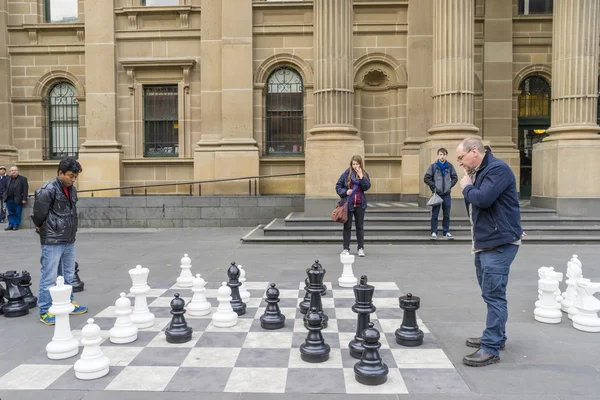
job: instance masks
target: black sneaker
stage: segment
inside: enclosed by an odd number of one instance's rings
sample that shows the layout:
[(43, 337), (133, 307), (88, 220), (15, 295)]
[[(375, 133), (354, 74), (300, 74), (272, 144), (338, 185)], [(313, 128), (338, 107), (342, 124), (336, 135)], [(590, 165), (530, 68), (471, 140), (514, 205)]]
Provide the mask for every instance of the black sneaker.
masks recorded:
[[(480, 344), (481, 337), (476, 337), (478, 338), (468, 338), (465, 343), (467, 347), (478, 348), (480, 347), (481, 343)], [(500, 348), (500, 350), (504, 350), (505, 348), (505, 344), (502, 344)]]
[(480, 367), (500, 362), (500, 357), (492, 354), (480, 348), (480, 349), (473, 353), (464, 357), (462, 361), (466, 365), (476, 367)]

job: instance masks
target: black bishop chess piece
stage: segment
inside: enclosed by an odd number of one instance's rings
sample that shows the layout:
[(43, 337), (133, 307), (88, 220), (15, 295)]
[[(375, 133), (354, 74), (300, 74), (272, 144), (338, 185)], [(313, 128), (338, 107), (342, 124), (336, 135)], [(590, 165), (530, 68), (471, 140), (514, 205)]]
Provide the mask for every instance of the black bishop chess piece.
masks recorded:
[(174, 298), (170, 303), (171, 307), (172, 320), (165, 332), (167, 343), (185, 343), (191, 340), (193, 329), (187, 325), (184, 315), (186, 311), (184, 310), (185, 302), (182, 298), (181, 300), (179, 293), (175, 293)]
[(399, 299), (400, 306), (404, 311), (403, 319), (400, 328), (395, 331), (396, 342), (402, 346), (413, 347), (420, 346), (423, 342), (424, 334), (418, 327), (416, 316), (416, 312), (420, 306), (420, 298), (417, 296), (413, 296), (410, 292), (405, 296), (401, 296)]
[(246, 304), (242, 301), (239, 290), (241, 283), (239, 282), (240, 270), (237, 266), (235, 262), (231, 262), (231, 264), (227, 272), (229, 279), (227, 285), (231, 290), (231, 300), (230, 302), (233, 310), (238, 316), (246, 314)]
[(79, 273), (79, 266), (77, 262), (75, 262), (75, 272), (72, 281), (71, 285), (74, 293), (81, 292), (84, 290), (84, 282), (80, 280)]
[(355, 303), (352, 307), (352, 311), (358, 314), (357, 317), (357, 327), (355, 336), (353, 340), (348, 343), (350, 354), (353, 358), (360, 359), (364, 351), (362, 333), (369, 326), (370, 320), (370, 314), (374, 313), (376, 309), (372, 302), (375, 288), (367, 283), (367, 276), (361, 276), (359, 284), (354, 286), (353, 289), (355, 297)]
[(325, 343), (322, 333), (323, 325), (322, 316), (315, 307), (312, 307), (309, 312), (307, 312), (306, 318), (308, 333), (304, 343), (300, 347), (301, 358), (306, 362), (313, 363), (318, 363), (328, 361), (331, 350), (329, 345)]
[(9, 271), (3, 274), (0, 274), (0, 281), (4, 281), (6, 285), (6, 294), (5, 294), (7, 302), (2, 308), (4, 316), (8, 318), (18, 317), (26, 315), (29, 313), (29, 307), (25, 301), (24, 298), (26, 294), (24, 289), (21, 285), (22, 275), (17, 273), (16, 271)]
[(276, 283), (271, 283), (269, 287), (266, 292), (266, 301), (267, 305), (264, 314), (260, 317), (261, 327), (264, 329), (271, 330), (282, 329), (285, 325), (285, 315), (282, 314), (278, 305), (280, 292), (276, 287)]
[(379, 385), (386, 382), (389, 369), (380, 356), (379, 349), (381, 347), (380, 338), (380, 334), (371, 321), (368, 326), (362, 333), (364, 350), (360, 360), (355, 364), (354, 369), (355, 377), (358, 382), (365, 385)]
[(5, 288), (1, 285), (0, 286), (0, 315), (4, 314), (3, 313), (3, 307), (5, 303), (4, 297), (6, 293), (6, 292)]
[[(307, 269), (307, 273), (309, 282), (308, 291), (310, 295), (310, 309), (316, 308), (317, 312), (322, 316), (323, 329), (327, 328), (329, 318), (323, 311), (321, 295), (322, 291), (324, 277), (326, 272), (322, 267), (317, 260), (312, 266), (313, 267)], [(304, 321), (305, 327), (308, 327), (307, 322), (307, 313), (304, 317)]]
[(309, 277), (305, 278), (305, 285), (304, 289), (305, 291), (305, 295), (303, 301), (300, 303), (299, 308), (300, 306), (300, 311), (302, 314), (306, 314), (309, 309), (310, 305), (310, 294), (308, 290), (309, 282), (308, 278)]
[(36, 307), (38, 299), (33, 294), (30, 287), (32, 286), (30, 273), (27, 271), (22, 271), (22, 279), (20, 283), (21, 287), (24, 289), (25, 293), (24, 300), (27, 304), (30, 309)]

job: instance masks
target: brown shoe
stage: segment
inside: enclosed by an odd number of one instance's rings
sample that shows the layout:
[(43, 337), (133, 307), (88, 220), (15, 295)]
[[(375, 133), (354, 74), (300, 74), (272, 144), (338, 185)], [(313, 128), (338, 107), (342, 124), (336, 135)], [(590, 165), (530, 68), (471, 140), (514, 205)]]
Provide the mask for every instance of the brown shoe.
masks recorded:
[[(479, 338), (468, 338), (465, 343), (467, 347), (478, 348), (480, 347), (481, 343), (480, 344), (481, 337), (477, 337)], [(502, 344), (500, 348), (500, 350), (504, 350), (505, 348), (505, 344)]]
[(473, 353), (464, 357), (462, 361), (466, 365), (476, 367), (480, 367), (500, 362), (500, 357), (492, 354), (480, 348), (480, 349)]

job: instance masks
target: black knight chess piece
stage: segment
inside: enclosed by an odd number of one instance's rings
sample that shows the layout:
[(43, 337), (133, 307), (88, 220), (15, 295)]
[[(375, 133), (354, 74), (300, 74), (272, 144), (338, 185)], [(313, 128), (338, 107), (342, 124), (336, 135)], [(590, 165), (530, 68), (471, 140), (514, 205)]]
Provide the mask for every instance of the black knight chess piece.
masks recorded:
[[(310, 309), (316, 308), (317, 312), (322, 316), (323, 329), (327, 328), (329, 318), (323, 311), (321, 296), (324, 278), (326, 270), (322, 268), (317, 259), (311, 268), (307, 269), (307, 273), (309, 281), (308, 291), (310, 294)], [(307, 313), (304, 317), (304, 321), (305, 327), (308, 327), (307, 322)]]
[(323, 328), (322, 316), (315, 307), (312, 307), (310, 311), (307, 313), (306, 318), (308, 332), (306, 340), (300, 347), (301, 358), (306, 362), (315, 363), (324, 362), (328, 360), (331, 349), (329, 345), (325, 343), (324, 339), (321, 332)]
[(29, 308), (35, 308), (37, 305), (37, 297), (33, 295), (30, 287), (32, 286), (31, 279), (31, 274), (27, 271), (22, 271), (22, 279), (20, 283), (21, 287), (24, 289), (25, 293), (24, 301), (27, 303)]
[(278, 305), (280, 292), (276, 287), (276, 283), (271, 283), (269, 287), (266, 292), (267, 300), (266, 298), (267, 305), (264, 314), (260, 317), (261, 327), (268, 330), (274, 330), (283, 328), (285, 325), (285, 316), (282, 314)]
[(364, 330), (362, 334), (364, 350), (360, 360), (355, 364), (354, 369), (355, 377), (358, 382), (367, 385), (379, 385), (386, 382), (389, 369), (387, 365), (383, 361), (379, 353), (379, 348), (381, 347), (380, 338), (380, 334), (372, 322), (369, 322), (368, 328)]
[(231, 264), (227, 272), (229, 278), (229, 282), (227, 284), (231, 290), (231, 296), (232, 300), (230, 302), (233, 310), (238, 316), (246, 314), (246, 304), (242, 301), (239, 290), (241, 283), (239, 282), (240, 270), (237, 266), (235, 262), (231, 262)]
[(79, 273), (79, 267), (77, 262), (75, 262), (75, 272), (72, 281), (71, 286), (72, 284), (72, 289), (74, 293), (81, 292), (84, 290), (84, 282), (80, 280)]
[(172, 320), (165, 332), (167, 343), (184, 343), (191, 340), (193, 329), (187, 325), (184, 315), (186, 311), (184, 310), (185, 301), (179, 297), (179, 293), (175, 293), (174, 298), (170, 303), (171, 307)]
[(305, 291), (305, 295), (303, 301), (300, 303), (299, 308), (300, 306), (300, 311), (302, 314), (306, 314), (310, 307), (310, 294), (308, 290), (309, 282), (308, 278), (309, 277), (305, 278), (305, 285), (304, 289)]
[(4, 314), (3, 313), (3, 307), (5, 303), (4, 297), (6, 293), (6, 292), (5, 288), (1, 285), (0, 286), (0, 315)]
[(404, 311), (403, 319), (400, 328), (395, 331), (396, 342), (402, 346), (413, 347), (420, 346), (423, 342), (424, 334), (418, 327), (416, 316), (416, 310), (418, 310), (420, 306), (420, 298), (409, 293), (405, 296), (401, 296), (399, 299), (400, 306)]
[(374, 292), (374, 287), (367, 284), (367, 276), (362, 275), (359, 284), (354, 286), (353, 289), (355, 297), (355, 303), (352, 307), (352, 311), (358, 314), (357, 317), (357, 327), (355, 336), (353, 340), (349, 342), (348, 348), (349, 346), (350, 355), (354, 358), (360, 359), (364, 351), (362, 333), (369, 326), (370, 320), (370, 315), (376, 311), (376, 307), (373, 305), (372, 300)]
[(15, 271), (9, 271), (3, 274), (0, 274), (0, 281), (4, 281), (6, 285), (6, 295), (7, 303), (2, 308), (5, 317), (10, 318), (23, 316), (29, 314), (29, 307), (24, 299), (25, 295), (24, 289), (20, 284), (23, 276)]

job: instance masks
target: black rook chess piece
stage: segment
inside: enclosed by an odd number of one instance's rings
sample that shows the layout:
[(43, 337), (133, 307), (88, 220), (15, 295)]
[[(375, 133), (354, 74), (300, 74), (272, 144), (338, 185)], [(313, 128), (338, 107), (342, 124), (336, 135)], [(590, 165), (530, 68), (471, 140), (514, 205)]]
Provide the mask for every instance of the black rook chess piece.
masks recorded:
[(399, 299), (400, 306), (404, 311), (403, 319), (400, 328), (395, 331), (396, 342), (402, 346), (413, 347), (419, 346), (423, 343), (424, 333), (419, 329), (416, 318), (416, 310), (418, 310), (420, 306), (420, 298), (409, 293), (405, 296), (401, 296)]
[(329, 358), (330, 351), (330, 346), (326, 344), (322, 335), (321, 331), (323, 328), (322, 316), (315, 307), (312, 307), (310, 311), (307, 313), (306, 318), (308, 332), (306, 340), (300, 347), (301, 359), (307, 362), (313, 363), (326, 362)]
[(184, 316), (185, 312), (184, 308), (185, 304), (184, 300), (179, 297), (179, 293), (175, 293), (174, 298), (170, 303), (171, 307), (172, 320), (165, 332), (167, 343), (184, 343), (190, 341), (192, 336), (192, 328), (188, 326)]
[(3, 274), (0, 274), (0, 280), (5, 282), (6, 286), (6, 295), (7, 303), (2, 308), (5, 317), (10, 318), (23, 316), (29, 314), (29, 307), (24, 300), (25, 294), (24, 288), (20, 284), (23, 276), (15, 271), (9, 271)]
[(238, 316), (246, 314), (246, 304), (242, 300), (239, 291), (239, 287), (242, 285), (239, 281), (240, 271), (235, 262), (231, 262), (231, 264), (227, 272), (229, 279), (227, 286), (229, 286), (231, 290), (231, 296), (232, 300), (230, 302), (233, 310)]
[(280, 292), (276, 287), (275, 283), (271, 283), (269, 287), (266, 292), (267, 300), (266, 298), (267, 305), (264, 314), (260, 317), (261, 327), (264, 329), (271, 330), (280, 329), (284, 327), (285, 323), (285, 316), (281, 312), (278, 305)]
[(20, 283), (21, 286), (25, 292), (24, 300), (28, 305), (29, 309), (37, 307), (37, 297), (34, 296), (31, 290), (31, 274), (27, 271), (22, 271), (22, 279)]
[(379, 385), (386, 382), (389, 370), (387, 365), (383, 362), (378, 350), (381, 346), (379, 341), (380, 337), (380, 333), (374, 327), (373, 323), (369, 322), (368, 328), (364, 330), (362, 334), (364, 350), (360, 360), (354, 366), (355, 377), (358, 382), (367, 385)]
[[(317, 259), (311, 268), (307, 269), (307, 273), (309, 282), (308, 291), (310, 294), (310, 309), (315, 308), (322, 317), (323, 329), (327, 328), (328, 320), (328, 316), (323, 311), (321, 296), (323, 284), (323, 280), (326, 272), (326, 270), (322, 268)], [(308, 327), (307, 322), (307, 315), (305, 315), (304, 320), (305, 326)]]
[(355, 303), (352, 307), (352, 311), (358, 314), (357, 317), (357, 327), (355, 336), (353, 340), (349, 342), (349, 347), (350, 355), (354, 358), (360, 359), (364, 351), (362, 333), (367, 328), (370, 321), (370, 314), (376, 311), (376, 307), (373, 305), (372, 300), (374, 292), (374, 287), (367, 284), (367, 276), (362, 275), (359, 284), (354, 286), (353, 289), (355, 297)]
[(310, 294), (308, 290), (309, 282), (308, 278), (309, 277), (305, 278), (305, 285), (304, 289), (305, 291), (305, 295), (303, 300), (300, 304), (300, 311), (302, 314), (306, 314), (309, 309), (310, 305)]
[(75, 293), (80, 292), (84, 290), (84, 282), (81, 281), (79, 275), (79, 267), (77, 262), (75, 262), (75, 272), (71, 283), (73, 292)]

